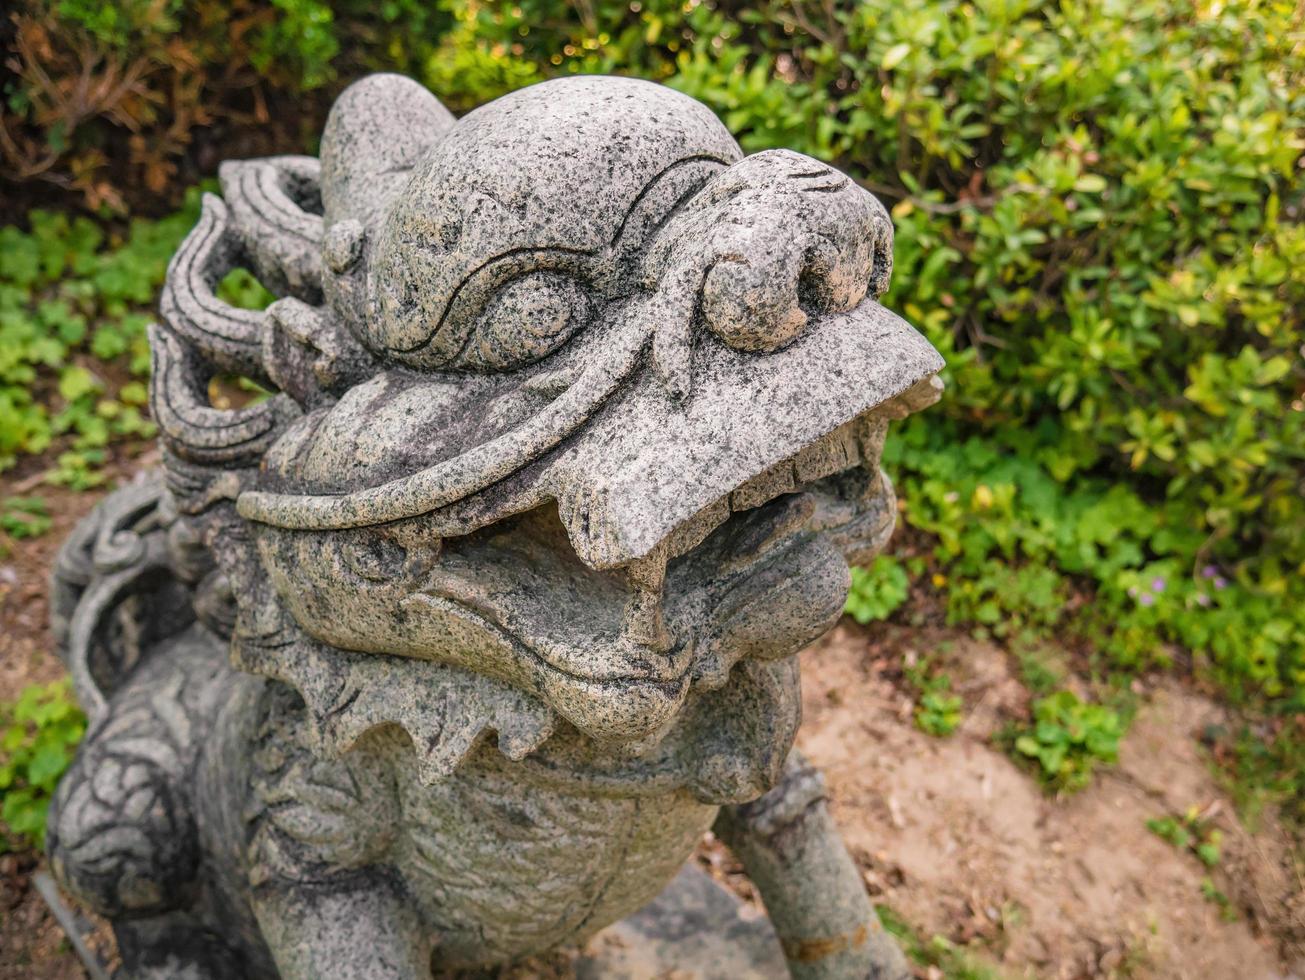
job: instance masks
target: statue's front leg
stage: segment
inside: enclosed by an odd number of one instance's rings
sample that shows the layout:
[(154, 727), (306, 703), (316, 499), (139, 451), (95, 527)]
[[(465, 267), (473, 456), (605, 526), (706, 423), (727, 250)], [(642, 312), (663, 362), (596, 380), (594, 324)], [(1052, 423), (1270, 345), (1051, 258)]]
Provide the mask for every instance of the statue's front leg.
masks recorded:
[(795, 748), (790, 755), (780, 783), (756, 801), (722, 808), (714, 832), (733, 850), (760, 893), (779, 936), (793, 977), (797, 980), (903, 980), (911, 974), (901, 950), (881, 926), (866, 893), (860, 875), (827, 810), (824, 779)]
[(411, 903), (400, 885), (382, 872), (374, 870), (352, 875), (344, 880), (307, 883), (278, 882), (261, 885), (254, 893), (254, 913), (283, 980), (421, 980), (430, 976), (434, 943), (424, 934)]

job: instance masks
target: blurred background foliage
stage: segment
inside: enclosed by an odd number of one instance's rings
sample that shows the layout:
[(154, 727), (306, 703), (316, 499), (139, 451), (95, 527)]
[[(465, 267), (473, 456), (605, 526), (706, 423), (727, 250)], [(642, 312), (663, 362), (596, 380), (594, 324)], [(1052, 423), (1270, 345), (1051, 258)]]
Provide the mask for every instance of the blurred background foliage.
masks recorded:
[(8, 222), (0, 243), (0, 467), (30, 453), (61, 450), (54, 478), (93, 484), (98, 447), (149, 431), (141, 413), (141, 325), (171, 248), (193, 219), (193, 184), (212, 175), (220, 157), (312, 149), (330, 98), (359, 73), (380, 68), (414, 74), (457, 112), (536, 80), (574, 72), (614, 72), (660, 80), (709, 104), (750, 151), (783, 145), (835, 163), (885, 200), (897, 224), (896, 271), (887, 303), (919, 326), (947, 358), (948, 395), (891, 440), (887, 463), (924, 551), (858, 573), (852, 609), (861, 620), (888, 616), (906, 600), (904, 570), (917, 589), (936, 594), (950, 622), (987, 633), (1019, 653), (1055, 637), (1107, 677), (1178, 664), (1258, 712), (1254, 740), (1267, 771), (1298, 773), (1305, 691), (1305, 176), (1305, 14), (1289, 0), (859, 0), (520, 0), (343, 0), (21, 0), (3, 29), (8, 76), (0, 143)]

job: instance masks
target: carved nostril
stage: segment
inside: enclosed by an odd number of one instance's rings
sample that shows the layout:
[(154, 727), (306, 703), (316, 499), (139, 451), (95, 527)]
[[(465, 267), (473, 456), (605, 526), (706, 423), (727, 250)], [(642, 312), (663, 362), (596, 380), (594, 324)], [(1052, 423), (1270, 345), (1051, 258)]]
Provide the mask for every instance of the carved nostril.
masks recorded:
[(869, 292), (876, 299), (880, 298), (890, 287), (893, 268), (893, 240), (891, 230), (888, 234), (879, 236), (876, 240), (874, 249), (872, 269), (869, 284)]
[(798, 300), (804, 309), (819, 313), (846, 307), (849, 299), (849, 285), (840, 274), (840, 255), (835, 245), (827, 239), (813, 236), (813, 241), (807, 246), (805, 260), (797, 287)]
[(786, 256), (761, 266), (726, 259), (716, 263), (708, 273), (702, 288), (702, 311), (709, 329), (728, 346), (744, 351), (767, 352), (778, 350), (796, 338), (805, 327), (808, 319), (798, 303), (798, 283), (800, 270)]
[(869, 289), (870, 294), (878, 300), (890, 287), (893, 268), (893, 255), (894, 231), (891, 219), (887, 211), (878, 199), (866, 192), (865, 197), (870, 203), (872, 211), (873, 237), (873, 250)]

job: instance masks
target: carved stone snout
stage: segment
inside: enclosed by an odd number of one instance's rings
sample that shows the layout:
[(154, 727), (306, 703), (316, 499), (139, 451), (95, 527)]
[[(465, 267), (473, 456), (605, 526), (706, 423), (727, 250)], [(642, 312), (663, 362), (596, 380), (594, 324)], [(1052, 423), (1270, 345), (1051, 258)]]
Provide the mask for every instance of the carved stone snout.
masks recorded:
[(701, 290), (701, 314), (708, 329), (725, 344), (737, 350), (768, 352), (784, 347), (802, 332), (812, 315), (851, 310), (870, 292), (875, 298), (886, 290), (891, 275), (892, 225), (880, 202), (844, 175), (813, 159), (791, 151), (774, 150), (749, 156), (716, 176), (670, 222), (645, 261), (645, 282), (684, 281)]

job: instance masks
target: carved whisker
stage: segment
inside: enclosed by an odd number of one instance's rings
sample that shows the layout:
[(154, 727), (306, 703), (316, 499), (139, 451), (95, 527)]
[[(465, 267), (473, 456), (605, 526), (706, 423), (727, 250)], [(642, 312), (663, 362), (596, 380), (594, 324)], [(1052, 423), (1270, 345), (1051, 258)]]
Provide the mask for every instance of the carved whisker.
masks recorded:
[(202, 374), (197, 368), (196, 359), (172, 332), (153, 324), (149, 330), (154, 357), (154, 369), (151, 381), (151, 409), (168, 446), (178, 455), (193, 462), (237, 467), (256, 465), (285, 425), (301, 413), (287, 396), (277, 395), (260, 403), (238, 410), (218, 410), (209, 405), (206, 391), (200, 385)]
[(668, 554), (668, 545), (664, 542), (649, 555), (626, 566), (625, 573), (634, 593), (625, 605), (621, 635), (637, 645), (646, 647), (656, 652), (665, 652), (674, 642), (665, 625), (663, 610), (664, 588)]

